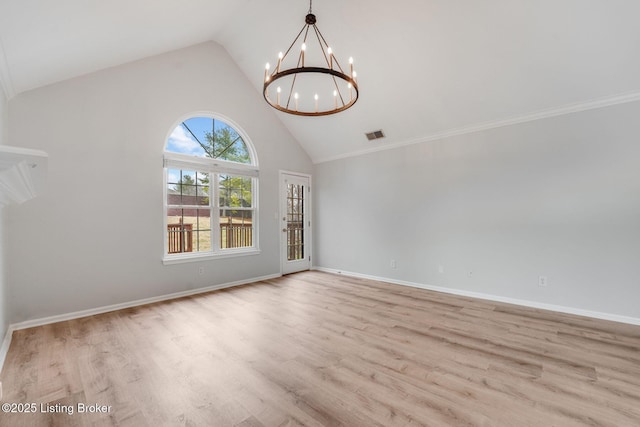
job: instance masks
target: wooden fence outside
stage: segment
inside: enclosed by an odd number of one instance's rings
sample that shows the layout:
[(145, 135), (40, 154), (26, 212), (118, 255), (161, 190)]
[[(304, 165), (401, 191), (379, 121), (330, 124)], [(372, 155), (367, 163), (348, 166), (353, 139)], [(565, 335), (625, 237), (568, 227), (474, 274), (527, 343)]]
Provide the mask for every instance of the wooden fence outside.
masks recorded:
[[(245, 247), (253, 246), (253, 228), (251, 223), (238, 224), (230, 222), (226, 223), (220, 223), (220, 248), (223, 249)], [(168, 224), (168, 253), (171, 254), (175, 253), (192, 252), (194, 239), (193, 224), (179, 224)]]
[(185, 224), (180, 223), (176, 224), (168, 224), (168, 253), (170, 254), (174, 253), (191, 252), (193, 251), (193, 235), (192, 224)]
[(253, 229), (252, 224), (240, 224), (226, 223), (228, 224), (220, 223), (220, 249), (246, 247), (253, 245)]

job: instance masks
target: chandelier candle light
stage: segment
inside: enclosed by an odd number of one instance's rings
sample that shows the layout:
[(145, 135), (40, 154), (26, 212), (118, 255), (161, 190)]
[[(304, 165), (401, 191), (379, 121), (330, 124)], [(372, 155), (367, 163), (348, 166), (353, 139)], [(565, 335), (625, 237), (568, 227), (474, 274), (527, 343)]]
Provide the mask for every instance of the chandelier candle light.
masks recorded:
[[(321, 116), (334, 114), (346, 110), (355, 104), (359, 95), (356, 73), (353, 69), (353, 58), (349, 58), (349, 74), (345, 73), (336, 58), (333, 51), (316, 25), (316, 17), (312, 12), (312, 4), (310, 0), (309, 11), (305, 18), (305, 24), (284, 54), (280, 52), (273, 73), (269, 63), (265, 65), (263, 95), (268, 104), (285, 113), (303, 116)], [(269, 89), (272, 84), (276, 86), (276, 99), (271, 99)]]

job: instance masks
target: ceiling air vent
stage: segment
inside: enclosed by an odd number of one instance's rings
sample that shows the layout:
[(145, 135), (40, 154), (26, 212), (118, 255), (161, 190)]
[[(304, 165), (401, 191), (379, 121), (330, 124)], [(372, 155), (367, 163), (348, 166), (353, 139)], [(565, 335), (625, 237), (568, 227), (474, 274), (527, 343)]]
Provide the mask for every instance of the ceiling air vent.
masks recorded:
[(376, 131), (370, 132), (365, 134), (367, 138), (369, 141), (378, 139), (383, 138), (386, 136), (382, 130), (378, 130)]

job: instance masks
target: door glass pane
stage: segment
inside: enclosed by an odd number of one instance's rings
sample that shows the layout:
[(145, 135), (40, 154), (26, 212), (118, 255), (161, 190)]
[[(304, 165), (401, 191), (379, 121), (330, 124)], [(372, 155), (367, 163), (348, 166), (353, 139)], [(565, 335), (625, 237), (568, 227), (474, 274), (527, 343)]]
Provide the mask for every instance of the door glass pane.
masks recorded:
[(304, 243), (304, 185), (288, 184), (287, 189), (287, 213), (286, 217), (287, 227), (287, 259), (290, 261), (303, 259), (305, 256)]

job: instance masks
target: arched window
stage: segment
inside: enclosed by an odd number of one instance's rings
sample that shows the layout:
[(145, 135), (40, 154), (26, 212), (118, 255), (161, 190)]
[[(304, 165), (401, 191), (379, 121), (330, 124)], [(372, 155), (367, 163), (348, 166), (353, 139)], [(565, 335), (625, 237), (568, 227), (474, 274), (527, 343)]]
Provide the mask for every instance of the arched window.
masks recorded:
[(164, 259), (167, 263), (214, 257), (257, 253), (257, 199), (258, 169), (255, 151), (247, 136), (235, 125), (230, 125), (230, 120), (216, 115), (199, 115), (182, 121), (174, 128), (166, 142), (164, 154), (165, 222), (165, 244)]

